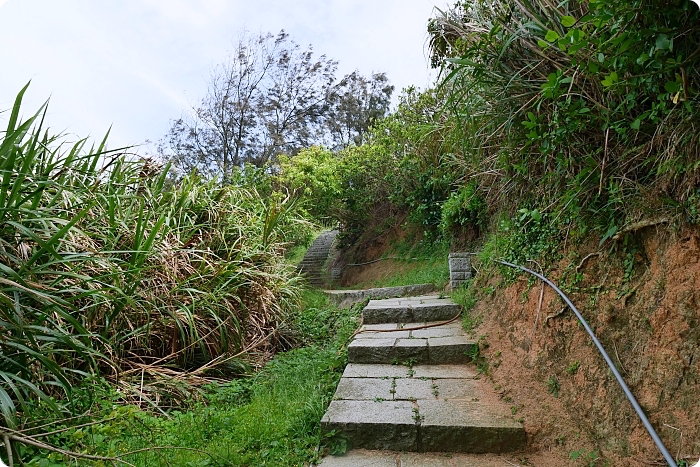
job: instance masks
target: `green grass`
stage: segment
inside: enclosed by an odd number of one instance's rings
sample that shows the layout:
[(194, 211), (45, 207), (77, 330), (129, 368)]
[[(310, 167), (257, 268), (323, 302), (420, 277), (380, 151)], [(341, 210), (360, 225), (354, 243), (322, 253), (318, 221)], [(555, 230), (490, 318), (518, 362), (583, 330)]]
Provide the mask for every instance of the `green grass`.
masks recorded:
[[(238, 465), (301, 466), (317, 457), (317, 448), (321, 441), (319, 422), (334, 392), (343, 367), (343, 357), (333, 348), (307, 347), (281, 354), (268, 364), (265, 369), (242, 385), (233, 385), (233, 397), (247, 390), (250, 398), (247, 402), (236, 404), (225, 397), (208, 405), (202, 404), (187, 412), (177, 415), (172, 419), (149, 417), (144, 421), (144, 433), (149, 433), (149, 439), (138, 435), (127, 440), (130, 449), (145, 447), (150, 444), (180, 446), (198, 449), (203, 452), (182, 451), (149, 452), (127, 459), (137, 466), (168, 465), (199, 465), (208, 460), (213, 465)], [(223, 386), (211, 389), (207, 397), (225, 396), (230, 387)]]
[[(133, 407), (112, 405), (119, 395), (108, 385), (91, 386), (97, 401), (92, 403), (92, 410), (103, 418), (118, 417), (86, 428), (73, 428), (48, 440), (53, 444), (70, 450), (108, 456), (119, 455), (124, 460), (138, 467), (155, 466), (304, 466), (318, 458), (323, 449), (320, 420), (335, 390), (346, 362), (345, 343), (358, 325), (358, 310), (334, 308), (320, 291), (305, 291), (302, 300), (303, 304), (293, 326), (308, 346), (279, 354), (255, 375), (226, 383), (207, 386), (191, 403), (188, 410), (170, 412), (167, 416), (156, 416)], [(67, 465), (105, 465), (88, 461), (69, 463), (68, 458), (58, 454), (47, 455), (45, 451), (24, 448), (25, 462), (30, 466), (55, 467)], [(124, 454), (141, 449), (146, 451), (130, 455)], [(76, 390), (90, 392), (89, 387)], [(99, 418), (94, 412), (91, 419)]]
[(480, 325), (482, 321), (482, 317), (474, 312), (474, 308), (478, 301), (480, 291), (478, 290), (474, 278), (466, 284), (450, 292), (450, 296), (454, 302), (462, 306), (462, 325), (463, 329), (471, 334), (473, 334), (476, 327)]

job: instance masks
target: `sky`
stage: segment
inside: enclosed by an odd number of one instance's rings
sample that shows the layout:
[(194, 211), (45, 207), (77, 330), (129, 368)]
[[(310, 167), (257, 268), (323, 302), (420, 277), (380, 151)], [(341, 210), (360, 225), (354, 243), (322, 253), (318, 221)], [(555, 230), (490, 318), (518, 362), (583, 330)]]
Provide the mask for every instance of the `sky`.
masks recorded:
[[(0, 0), (0, 111), (11, 108), (18, 91), (31, 80), (23, 105), (23, 115), (28, 118), (49, 98), (48, 123), (54, 133), (65, 133), (68, 141), (86, 137), (100, 141), (110, 127), (109, 148), (156, 142), (167, 133), (171, 120), (179, 118), (204, 96), (211, 68), (224, 61), (244, 29), (253, 33), (278, 33), (282, 28), (301, 46), (313, 45), (316, 56), (323, 54), (339, 62), (338, 78), (357, 69), (366, 76), (374, 72), (385, 72), (398, 91), (412, 85), (423, 89), (430, 85), (433, 76), (428, 67), (426, 25), (436, 6), (444, 6), (432, 0)], [(153, 152), (152, 143), (141, 146), (138, 152)], [(6, 113), (0, 113), (0, 127), (5, 127)]]

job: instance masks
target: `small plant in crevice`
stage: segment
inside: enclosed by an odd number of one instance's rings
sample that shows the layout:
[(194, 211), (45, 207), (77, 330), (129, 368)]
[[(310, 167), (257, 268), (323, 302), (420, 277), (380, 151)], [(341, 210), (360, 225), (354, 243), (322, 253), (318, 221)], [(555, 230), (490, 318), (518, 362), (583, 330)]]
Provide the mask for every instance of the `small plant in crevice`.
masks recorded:
[(547, 383), (547, 392), (555, 397), (558, 397), (561, 386), (559, 380), (553, 375), (551, 375)]
[(583, 449), (579, 450), (575, 450), (570, 453), (570, 459), (575, 460), (579, 460), (583, 462), (586, 466), (590, 467), (594, 467), (599, 459), (599, 451), (593, 451), (589, 452)]
[(344, 433), (333, 430), (324, 435), (323, 444), (328, 447), (330, 454), (334, 456), (341, 456), (343, 455), (352, 448), (352, 444), (349, 438)]
[(412, 410), (413, 414), (412, 418), (416, 424), (420, 424), (424, 419), (424, 416), (419, 414), (419, 409), (414, 407)]
[(633, 247), (626, 252), (624, 260), (623, 259), (624, 275), (623, 282), (627, 283), (634, 277), (635, 273), (635, 269), (637, 248)]
[(418, 361), (416, 358), (412, 357), (411, 357), (406, 360), (407, 361), (402, 362), (402, 365), (406, 366), (410, 369), (414, 368), (413, 367)]
[(569, 365), (566, 370), (567, 374), (573, 375), (577, 373), (582, 363), (578, 360), (573, 360)]
[(469, 362), (475, 364), (477, 369), (477, 373), (481, 375), (488, 375), (489, 371), (489, 360), (485, 356), (481, 355), (479, 348), (481, 346), (488, 349), (488, 344), (485, 339), (485, 336), (480, 336), (480, 337), (476, 345), (473, 345), (466, 354), (469, 358)]

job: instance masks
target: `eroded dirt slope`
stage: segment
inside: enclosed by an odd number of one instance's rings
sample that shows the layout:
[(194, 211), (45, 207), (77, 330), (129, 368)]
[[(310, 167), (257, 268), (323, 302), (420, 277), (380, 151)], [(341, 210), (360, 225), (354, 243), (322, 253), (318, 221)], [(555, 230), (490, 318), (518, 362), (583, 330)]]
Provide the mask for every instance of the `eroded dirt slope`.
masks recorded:
[[(482, 317), (483, 322), (474, 332), (482, 338), (482, 350), (493, 385), (523, 419), (529, 436), (531, 452), (552, 452), (568, 457), (570, 465), (666, 465), (603, 359), (571, 311), (560, 312), (563, 303), (551, 288), (545, 287), (540, 306), (541, 285), (524, 278), (502, 289), (500, 275), (480, 279), (476, 285), (486, 290), (495, 286), (496, 292), (480, 301), (474, 312)], [(640, 236), (634, 248), (627, 248), (628, 256), (618, 253), (591, 256), (581, 264), (581, 259), (596, 250), (572, 252), (550, 274), (550, 279), (563, 282), (571, 292), (569, 296), (587, 319), (627, 382), (672, 455), (696, 462), (700, 453), (700, 294), (700, 232), (696, 229), (687, 229), (679, 233), (664, 235), (651, 231)]]
[[(541, 283), (523, 277), (506, 287), (500, 274), (480, 275), (475, 284), (481, 298), (472, 313), (481, 317), (481, 323), (473, 332), (481, 341), (483, 379), (487, 379), (502, 399), (509, 403), (514, 416), (523, 420), (528, 434), (529, 446), (526, 453), (510, 461), (522, 465), (545, 467), (562, 466), (597, 466), (666, 465), (615, 379), (582, 327), (552, 289), (545, 287), (540, 302)], [(648, 230), (638, 233), (629, 246), (610, 250), (609, 245), (599, 252), (597, 241), (565, 252), (563, 260), (548, 272), (548, 277), (564, 288), (591, 325), (673, 456), (693, 464), (700, 458), (700, 257), (700, 229), (687, 228), (675, 233)], [(362, 275), (387, 274), (387, 265), (376, 263), (363, 268)], [(391, 272), (400, 265), (391, 264)]]

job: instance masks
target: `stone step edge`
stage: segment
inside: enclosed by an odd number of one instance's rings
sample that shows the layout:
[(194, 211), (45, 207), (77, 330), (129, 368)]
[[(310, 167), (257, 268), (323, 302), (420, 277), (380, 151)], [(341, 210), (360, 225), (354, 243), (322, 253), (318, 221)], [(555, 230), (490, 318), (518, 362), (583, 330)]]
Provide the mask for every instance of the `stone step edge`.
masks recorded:
[[(498, 453), (518, 451), (527, 446), (527, 436), (522, 423), (502, 416), (492, 415), (494, 423), (480, 423), (467, 424), (463, 423), (447, 424), (436, 423), (435, 416), (431, 415), (432, 420), (426, 423), (427, 412), (422, 414), (417, 403), (409, 401), (385, 401), (397, 411), (391, 414), (392, 421), (378, 419), (366, 421), (332, 421), (330, 413), (349, 413), (351, 419), (366, 416), (374, 417), (378, 413), (386, 412), (386, 406), (380, 402), (366, 401), (343, 401), (333, 400), (321, 421), (322, 433), (336, 432), (345, 435), (357, 448), (415, 452), (445, 452)], [(348, 409), (343, 406), (356, 407)]]
[(429, 283), (416, 284), (401, 286), (355, 290), (324, 290), (324, 292), (329, 298), (331, 302), (342, 308), (348, 308), (367, 299), (383, 299), (399, 297), (412, 297), (432, 293), (437, 291), (435, 284)]
[(400, 305), (392, 306), (374, 306), (368, 305), (363, 311), (363, 324), (377, 324), (431, 322), (436, 322), (449, 320), (460, 314), (462, 309), (460, 305), (452, 303), (447, 303), (443, 304), (429, 304), (417, 306), (404, 306)]
[[(347, 350), (349, 363), (374, 364), (391, 364), (395, 362), (402, 363), (409, 360), (415, 364), (431, 365), (450, 364), (465, 364), (473, 361), (473, 354), (478, 351), (478, 343), (473, 340), (466, 339), (460, 336), (452, 336), (448, 337), (437, 337), (424, 339), (400, 338), (353, 340)], [(394, 342), (390, 345), (386, 345), (390, 341)]]

